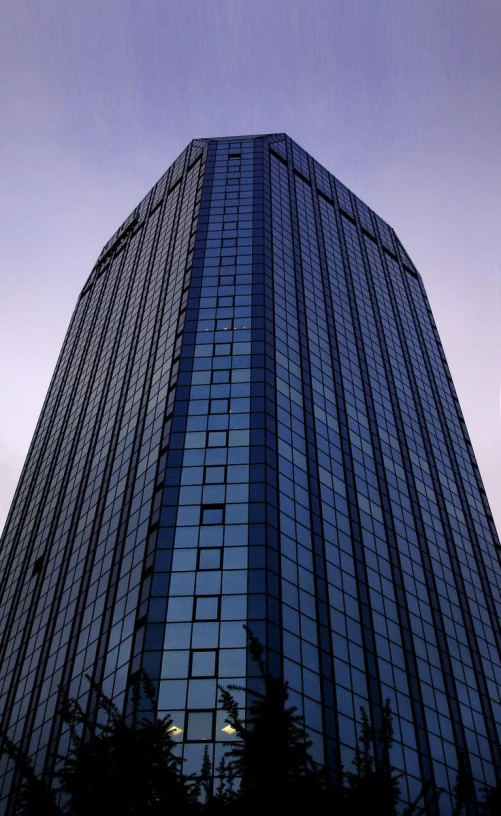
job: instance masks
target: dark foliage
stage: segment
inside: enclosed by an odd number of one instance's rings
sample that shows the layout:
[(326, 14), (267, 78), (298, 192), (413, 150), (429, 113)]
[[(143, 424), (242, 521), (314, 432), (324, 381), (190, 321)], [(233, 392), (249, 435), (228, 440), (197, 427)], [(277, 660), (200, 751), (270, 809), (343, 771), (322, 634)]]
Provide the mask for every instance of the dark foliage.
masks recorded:
[(154, 703), (154, 691), (147, 678), (143, 677), (134, 687), (132, 713), (124, 716), (99, 687), (94, 688), (99, 698), (99, 709), (105, 716), (104, 720), (93, 726), (76, 701), (67, 700), (63, 717), (70, 727), (71, 741), (70, 752), (57, 776), (61, 791), (68, 797), (70, 810), (79, 816), (108, 816), (112, 812), (128, 815), (142, 813), (154, 816), (164, 814), (166, 805), (182, 811), (188, 809), (193, 799), (189, 783), (181, 773), (180, 761), (173, 753), (174, 744), (170, 730), (173, 724), (171, 717), (138, 717), (141, 690), (150, 703)]
[[(322, 772), (315, 764), (310, 753), (311, 742), (307, 737), (302, 720), (293, 706), (288, 705), (289, 692), (287, 682), (273, 676), (266, 668), (262, 645), (251, 632), (247, 630), (249, 652), (259, 671), (260, 689), (232, 686), (221, 689), (220, 703), (226, 714), (226, 721), (234, 730), (239, 740), (228, 744), (229, 770), (240, 782), (239, 792), (233, 797), (240, 806), (244, 804), (253, 809), (265, 800), (269, 807), (286, 806), (288, 802), (306, 801), (318, 795), (322, 789)], [(232, 691), (245, 690), (250, 700), (246, 717), (242, 717)]]
[[(123, 715), (98, 685), (92, 688), (97, 695), (99, 712), (97, 723), (90, 719), (75, 700), (66, 699), (61, 714), (70, 732), (70, 746), (67, 756), (59, 758), (59, 768), (56, 774), (57, 786), (54, 791), (47, 791), (35, 774), (28, 759), (14, 746), (5, 745), (7, 751), (16, 764), (24, 779), (17, 807), (17, 816), (57, 816), (64, 813), (73, 816), (108, 816), (115, 813), (123, 816), (155, 816), (165, 814), (167, 806), (175, 808), (178, 812), (187, 813), (196, 808), (193, 783), (181, 774), (180, 760), (173, 753), (174, 744), (170, 730), (173, 724), (170, 717), (139, 717), (141, 694), (152, 703), (155, 692), (145, 676), (132, 689), (132, 712), (128, 715)], [(57, 797), (65, 803), (61, 809), (56, 804)]]
[(18, 773), (22, 778), (22, 783), (17, 802), (17, 816), (61, 816), (62, 812), (56, 802), (54, 793), (36, 774), (31, 761), (7, 736), (3, 734), (3, 750), (14, 762)]
[(239, 800), (234, 788), (234, 774), (231, 766), (224, 755), (216, 769), (215, 780), (213, 780), (212, 764), (210, 761), (208, 747), (206, 747), (202, 764), (200, 777), (197, 783), (196, 794), (200, 809), (210, 814), (217, 814), (223, 811), (227, 813), (238, 808)]
[(373, 752), (374, 736), (365, 707), (361, 707), (361, 719), (358, 745), (353, 762), (355, 770), (345, 773), (348, 786), (346, 794), (348, 809), (358, 813), (370, 813), (374, 816), (395, 816), (400, 794), (399, 780), (402, 776), (396, 772), (390, 761), (390, 755), (394, 740), (394, 735), (390, 702), (388, 699), (383, 709), (382, 726), (375, 736), (378, 744), (378, 757)]
[(444, 791), (440, 788), (436, 788), (430, 781), (424, 783), (418, 795), (402, 812), (402, 816), (426, 816), (431, 812), (431, 808), (435, 809), (438, 804), (440, 797)]
[[(208, 813), (212, 816), (255, 813), (257, 809), (308, 809), (321, 816), (396, 816), (400, 797), (400, 776), (390, 761), (394, 741), (393, 720), (389, 699), (384, 705), (380, 730), (373, 729), (366, 710), (362, 706), (357, 749), (353, 761), (353, 769), (344, 773), (335, 790), (328, 782), (327, 772), (314, 762), (303, 721), (289, 701), (288, 683), (268, 672), (261, 643), (247, 630), (249, 652), (257, 668), (256, 684), (249, 688), (234, 686), (220, 689), (220, 703), (236, 738), (226, 744), (227, 750), (214, 775), (207, 747), (198, 779), (183, 776), (181, 760), (175, 756), (171, 716), (161, 718), (140, 713), (145, 707), (154, 712), (154, 688), (144, 674), (132, 689), (130, 713), (123, 715), (97, 684), (90, 684), (97, 701), (97, 723), (84, 712), (77, 701), (66, 697), (61, 714), (70, 735), (68, 756), (59, 757), (54, 790), (38, 777), (29, 758), (4, 735), (4, 748), (23, 780), (16, 808), (16, 816), (162, 816), (172, 810), (180, 814)], [(474, 784), (464, 758), (460, 757), (454, 792), (454, 816), (463, 816), (474, 809)], [(416, 800), (404, 809), (402, 816), (426, 816), (443, 792), (425, 784)], [(501, 786), (487, 790), (479, 811), (485, 816), (501, 816)], [(248, 709), (244, 717), (232, 692), (246, 691)]]
[(484, 816), (501, 816), (501, 782), (499, 782), (494, 787), (486, 789), (484, 798), (480, 805), (480, 813)]
[(474, 807), (475, 801), (475, 796), (474, 785), (470, 770), (465, 755), (459, 752), (458, 759), (458, 769), (453, 794), (453, 800), (454, 804), (452, 816), (462, 816), (469, 812), (469, 807)]

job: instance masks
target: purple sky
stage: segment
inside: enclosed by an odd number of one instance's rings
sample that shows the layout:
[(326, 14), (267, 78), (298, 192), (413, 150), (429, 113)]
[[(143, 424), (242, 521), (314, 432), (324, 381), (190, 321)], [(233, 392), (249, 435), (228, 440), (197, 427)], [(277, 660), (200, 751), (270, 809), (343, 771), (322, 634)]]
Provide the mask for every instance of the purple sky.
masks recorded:
[(286, 131), (393, 226), (424, 278), (497, 523), (501, 528), (501, 3), (497, 0), (438, 2), (434, 0), (280, 0), (71, 0), (3, 0), (0, 16), (0, 170), (2, 184), (0, 230), (1, 299), (0, 304), (0, 528), (3, 524), (76, 299), (103, 244), (189, 141), (194, 137)]

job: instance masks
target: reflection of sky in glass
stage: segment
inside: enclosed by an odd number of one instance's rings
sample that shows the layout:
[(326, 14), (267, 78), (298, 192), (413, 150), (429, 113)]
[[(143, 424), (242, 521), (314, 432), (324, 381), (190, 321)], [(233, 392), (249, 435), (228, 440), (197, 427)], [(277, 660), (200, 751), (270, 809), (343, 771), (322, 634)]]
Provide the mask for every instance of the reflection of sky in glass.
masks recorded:
[[(316, 761), (324, 762), (324, 733), (346, 767), (356, 747), (355, 725), (360, 706), (368, 707), (373, 724), (383, 699), (390, 699), (395, 719), (395, 767), (409, 774), (409, 797), (418, 793), (418, 753), (440, 787), (452, 787), (456, 773), (454, 742), (481, 756), (473, 769), (478, 785), (493, 775), (485, 724), (491, 720), (484, 687), (499, 665), (484, 646), (493, 639), (485, 619), (478, 643), (469, 637), (494, 553), (486, 524), (477, 530), (479, 549), (471, 547), (472, 520), (482, 511), (476, 476), (430, 312), (412, 264), (386, 224), (290, 140), (275, 137), (262, 165), (262, 140), (245, 138), (210, 143), (202, 188), (199, 159), (186, 158), (187, 187), (164, 181), (154, 189), (153, 202), (167, 189), (163, 208), (152, 204), (138, 263), (138, 229), (120, 267), (116, 257), (85, 291), (86, 314), (114, 338), (122, 313), (124, 328), (132, 325), (139, 281), (146, 285), (145, 311), (138, 316), (139, 343), (132, 342), (132, 360), (141, 361), (152, 342), (153, 377), (151, 395), (143, 401), (148, 420), (140, 434), (126, 545), (142, 557), (150, 517), (156, 549), (148, 600), (138, 619), (146, 622), (141, 663), (158, 689), (159, 713), (173, 712), (173, 738), (188, 741), (181, 750), (189, 771), (198, 769), (205, 748), (216, 766), (227, 734), (224, 718), (213, 712), (221, 683), (243, 685), (246, 672), (244, 621), (270, 648), (270, 659), (280, 655), (292, 705), (304, 716)], [(128, 408), (121, 420), (106, 411), (102, 419), (117, 435), (103, 524), (96, 553), (120, 552), (114, 539), (126, 490), (122, 472), (133, 453)], [(139, 594), (140, 569), (132, 569), (128, 549), (120, 567), (122, 596), (115, 607), (104, 671), (106, 687), (119, 694), (125, 683), (124, 663), (133, 646), (131, 636), (120, 643), (125, 606)], [(134, 372), (126, 387), (131, 399), (137, 392), (141, 365), (119, 366), (127, 342), (100, 339), (92, 321), (83, 357), (85, 373), (101, 369), (91, 350), (107, 348), (112, 370)], [(155, 476), (154, 457), (160, 453), (164, 418), (170, 427), (165, 477)], [(443, 738), (423, 749), (411, 727), (413, 719)], [(162, 326), (172, 340), (155, 343), (152, 316), (157, 303), (164, 304)], [(96, 495), (102, 481), (98, 445), (85, 496)], [(74, 673), (81, 672), (95, 623), (84, 631)], [(196, 240), (190, 213), (198, 188), (201, 198)], [(118, 293), (108, 283), (103, 292), (104, 310), (94, 309), (106, 270)], [(87, 401), (82, 398), (82, 415), (69, 428), (85, 428)], [(193, 254), (189, 288), (183, 281), (190, 246)], [(167, 244), (174, 258), (169, 275), (162, 265)], [(87, 540), (67, 534), (76, 555)], [(82, 376), (97, 405), (98, 385)], [(175, 397), (167, 375), (177, 365)], [(162, 486), (149, 517), (154, 483)], [(92, 568), (97, 583), (102, 561), (96, 556)], [(173, 323), (180, 302), (183, 330)], [(260, 167), (264, 166), (264, 206), (262, 210)], [(459, 712), (462, 730), (458, 737), (452, 726)], [(96, 619), (106, 606), (102, 598), (94, 609)], [(176, 212), (175, 239), (168, 238)], [(113, 575), (109, 557), (102, 566)], [(132, 634), (131, 618), (122, 632)], [(492, 607), (488, 625), (496, 626)]]
[(187, 736), (189, 740), (197, 741), (210, 739), (212, 735), (212, 726), (214, 714), (211, 710), (210, 712), (193, 712), (189, 715), (188, 724), (188, 731)]

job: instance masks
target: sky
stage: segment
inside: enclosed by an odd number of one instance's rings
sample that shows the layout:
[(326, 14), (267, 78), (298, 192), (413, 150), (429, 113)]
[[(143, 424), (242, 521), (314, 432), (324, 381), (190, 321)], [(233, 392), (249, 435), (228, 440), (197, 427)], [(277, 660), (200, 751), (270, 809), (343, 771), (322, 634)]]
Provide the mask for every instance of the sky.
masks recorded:
[(393, 226), (423, 277), (497, 524), (501, 530), (501, 7), (499, 0), (229, 0), (71, 0), (2, 0), (0, 15), (0, 507), (0, 529), (8, 510), (76, 300), (104, 243), (192, 138), (285, 131)]

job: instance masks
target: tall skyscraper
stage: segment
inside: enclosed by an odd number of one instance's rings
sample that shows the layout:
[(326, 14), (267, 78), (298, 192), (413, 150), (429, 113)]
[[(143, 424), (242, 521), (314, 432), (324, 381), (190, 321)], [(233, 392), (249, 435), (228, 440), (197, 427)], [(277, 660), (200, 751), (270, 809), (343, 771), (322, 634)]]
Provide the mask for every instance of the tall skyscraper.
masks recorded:
[[(64, 751), (68, 738), (57, 715), (61, 685), (87, 705), (90, 674), (122, 706), (130, 679), (143, 667), (158, 688), (158, 712), (172, 712), (187, 773), (199, 769), (206, 744), (216, 764), (229, 737), (217, 706), (218, 684), (245, 683), (248, 667), (244, 623), (265, 643), (270, 667), (289, 681), (292, 701), (303, 714), (317, 760), (350, 767), (361, 705), (377, 729), (386, 698), (392, 703), (396, 740), (392, 761), (403, 773), (404, 798), (416, 796), (423, 781), (451, 790), (461, 754), (478, 790), (501, 774), (500, 547), (482, 483), (420, 275), (390, 227), (286, 135), (193, 140), (105, 246), (79, 298), (14, 499), (1, 544), (0, 669), (1, 727), (34, 757), (37, 770), (50, 769), (56, 751)], [(4, 757), (2, 801), (5, 811), (14, 770)], [(451, 812), (447, 793), (441, 798), (441, 814)]]

